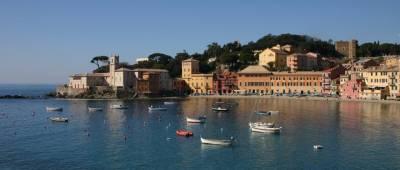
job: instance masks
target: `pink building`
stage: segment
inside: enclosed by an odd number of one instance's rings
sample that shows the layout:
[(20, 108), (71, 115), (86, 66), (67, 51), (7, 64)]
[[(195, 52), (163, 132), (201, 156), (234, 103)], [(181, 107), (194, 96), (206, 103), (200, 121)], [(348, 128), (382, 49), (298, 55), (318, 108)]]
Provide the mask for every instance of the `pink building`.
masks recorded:
[(348, 81), (346, 81), (340, 85), (340, 94), (342, 99), (359, 99), (362, 91), (362, 89), (365, 85), (365, 84), (362, 78), (361, 78), (356, 74), (352, 74), (350, 75), (346, 75), (344, 76), (349, 76), (347, 80)]

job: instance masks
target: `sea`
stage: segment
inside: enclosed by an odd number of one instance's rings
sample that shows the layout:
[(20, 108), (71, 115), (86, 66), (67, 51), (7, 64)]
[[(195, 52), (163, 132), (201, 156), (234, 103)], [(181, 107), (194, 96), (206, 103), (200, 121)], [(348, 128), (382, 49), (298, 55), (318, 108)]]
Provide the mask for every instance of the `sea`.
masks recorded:
[[(377, 103), (349, 101), (327, 101), (272, 98), (240, 98), (236, 99), (216, 98), (189, 98), (185, 99), (143, 100), (76, 100), (54, 99), (0, 99), (0, 169), (32, 169), (36, 170), (53, 169), (218, 169), (400, 169), (400, 104), (392, 103)], [(1, 85), (0, 95), (12, 94), (38, 96), (54, 90), (56, 86), (48, 85)], [(258, 133), (250, 132), (248, 122), (273, 122), (282, 129), (280, 134)], [(233, 146), (214, 146), (201, 143), (200, 138), (224, 139), (235, 138)], [(197, 117), (205, 114), (207, 118), (205, 124), (191, 124), (186, 122), (186, 117)], [(211, 109), (216, 102), (223, 102), (230, 105), (228, 112), (216, 112)], [(175, 135), (178, 128), (193, 131), (194, 137), (183, 137)], [(61, 116), (70, 118), (68, 123), (56, 123), (49, 120), (50, 116)], [(257, 110), (278, 110), (280, 113), (267, 116), (253, 114)], [(167, 111), (148, 112), (148, 106), (166, 107)], [(45, 107), (63, 107), (63, 112), (47, 112)], [(110, 109), (113, 104), (121, 104), (129, 107), (123, 110)], [(87, 107), (102, 107), (103, 111), (89, 112)], [(322, 145), (324, 149), (314, 150), (313, 145)], [(164, 101), (175, 101), (174, 105), (164, 105)]]

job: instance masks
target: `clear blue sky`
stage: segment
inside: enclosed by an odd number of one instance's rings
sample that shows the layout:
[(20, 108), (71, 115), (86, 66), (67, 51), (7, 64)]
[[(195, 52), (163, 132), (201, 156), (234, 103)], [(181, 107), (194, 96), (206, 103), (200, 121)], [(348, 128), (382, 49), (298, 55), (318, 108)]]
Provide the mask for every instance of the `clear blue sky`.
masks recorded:
[(378, 40), (382, 42), (400, 42), (400, 1), (392, 0), (361, 0), (357, 1), (340, 0), (274, 1), (261, 0), (257, 1), (233, 0), (226, 1), (208, 0), (196, 1), (192, 0), (136, 1), (116, 1), (66, 0), (65, 1), (43, 0), (1, 0), (0, 5), (0, 83), (66, 83), (69, 75), (75, 73), (88, 72), (96, 66), (89, 63), (91, 57), (98, 55), (109, 55), (113, 53), (118, 53), (122, 61), (133, 62), (136, 57), (146, 56), (154, 52), (160, 52), (173, 55), (186, 49), (190, 53), (203, 51), (208, 43), (212, 42), (225, 43), (231, 41), (238, 40), (243, 43), (256, 40), (269, 33), (276, 34), (287, 33), (306, 34), (324, 39), (342, 40), (355, 38), (361, 42)]

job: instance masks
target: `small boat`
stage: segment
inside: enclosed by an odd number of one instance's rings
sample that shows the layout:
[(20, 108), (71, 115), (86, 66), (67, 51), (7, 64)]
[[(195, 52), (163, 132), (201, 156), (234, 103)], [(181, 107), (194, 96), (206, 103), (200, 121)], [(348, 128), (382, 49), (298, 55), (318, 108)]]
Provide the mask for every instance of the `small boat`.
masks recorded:
[(197, 118), (192, 118), (186, 117), (186, 121), (189, 123), (205, 123), (206, 119), (206, 117), (202, 116), (201, 116)]
[(228, 108), (220, 107), (215, 107), (213, 108), (212, 109), (212, 110), (217, 111), (228, 111)]
[(315, 145), (312, 147), (316, 150), (323, 149), (323, 146), (321, 145)]
[(201, 136), (201, 143), (203, 144), (218, 145), (222, 145), (227, 146), (232, 145), (234, 139), (232, 136), (231, 138), (227, 140), (228, 139), (210, 139), (202, 138)]
[(129, 107), (122, 105), (111, 105), (111, 108), (114, 109), (126, 109)]
[(254, 126), (256, 127), (251, 127), (251, 131), (255, 132), (264, 133), (280, 133), (281, 129), (281, 127), (274, 127), (270, 128), (266, 127)]
[(88, 107), (88, 110), (91, 112), (102, 111), (103, 109), (102, 108), (92, 107)]
[(268, 116), (273, 114), (277, 114), (280, 112), (278, 111), (255, 111), (254, 113), (259, 115), (263, 115)]
[(68, 118), (66, 117), (51, 117), (49, 118), (51, 121), (58, 122), (68, 122)]
[(252, 123), (254, 122), (249, 122), (249, 126), (250, 128), (255, 127), (267, 127), (271, 128), (275, 126), (275, 124), (273, 123), (268, 123), (260, 122), (256, 122)]
[(270, 112), (266, 111), (255, 111), (254, 113), (258, 115), (271, 115)]
[(151, 106), (147, 108), (150, 110), (148, 111), (166, 111), (167, 109), (168, 108), (158, 107)]
[(191, 131), (186, 130), (182, 129), (181, 130), (177, 130), (176, 133), (178, 136), (183, 136), (188, 137), (193, 136), (193, 132)]
[(63, 108), (59, 107), (46, 107), (46, 111), (63, 111)]
[(168, 101), (170, 102), (167, 101), (163, 103), (165, 104), (163, 105), (172, 105), (176, 104), (176, 102)]

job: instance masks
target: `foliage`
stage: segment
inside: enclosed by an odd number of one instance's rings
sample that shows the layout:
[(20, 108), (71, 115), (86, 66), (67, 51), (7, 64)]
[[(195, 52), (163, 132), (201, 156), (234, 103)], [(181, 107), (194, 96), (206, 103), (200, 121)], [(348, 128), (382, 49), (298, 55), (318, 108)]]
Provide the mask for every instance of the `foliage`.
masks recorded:
[(100, 63), (107, 64), (108, 64), (109, 57), (107, 56), (95, 56), (95, 58), (94, 56), (90, 62), (96, 65), (98, 69), (100, 67)]

